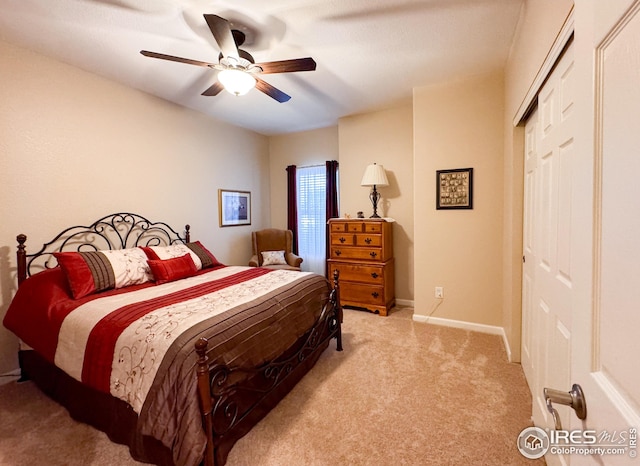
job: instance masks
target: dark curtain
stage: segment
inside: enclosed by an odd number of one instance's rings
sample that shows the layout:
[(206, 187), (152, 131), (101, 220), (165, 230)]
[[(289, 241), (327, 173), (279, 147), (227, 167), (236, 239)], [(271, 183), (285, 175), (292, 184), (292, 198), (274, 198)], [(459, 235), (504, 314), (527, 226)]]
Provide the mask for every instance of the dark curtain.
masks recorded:
[(326, 162), (326, 190), (327, 194), (326, 203), (326, 216), (327, 220), (339, 217), (338, 206), (338, 181), (337, 176), (339, 163), (336, 160)]
[[(332, 161), (326, 161), (326, 216), (327, 220), (339, 217), (338, 196), (338, 162), (334, 160)], [(330, 238), (329, 227), (327, 224), (325, 233), (326, 243), (326, 258), (329, 259), (330, 249)], [(328, 276), (328, 262), (325, 271), (325, 276)]]
[(294, 254), (298, 254), (298, 238), (297, 215), (297, 191), (296, 174), (297, 168), (294, 164), (286, 167), (287, 175), (287, 228), (293, 232), (293, 238), (292, 251)]

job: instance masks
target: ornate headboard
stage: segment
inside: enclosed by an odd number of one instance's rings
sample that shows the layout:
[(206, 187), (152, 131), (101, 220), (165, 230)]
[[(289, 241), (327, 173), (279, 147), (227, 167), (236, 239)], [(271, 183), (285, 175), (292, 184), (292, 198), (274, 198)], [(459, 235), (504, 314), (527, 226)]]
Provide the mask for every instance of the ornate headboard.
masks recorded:
[(57, 266), (53, 252), (74, 251), (116, 250), (143, 246), (153, 246), (170, 245), (176, 243), (186, 243), (190, 241), (190, 225), (185, 226), (184, 237), (167, 224), (163, 222), (152, 222), (144, 217), (131, 213), (114, 213), (101, 218), (87, 226), (76, 226), (70, 227), (61, 232), (50, 241), (44, 244), (38, 252), (27, 255), (25, 243), (28, 237), (23, 234), (17, 235), (18, 247), (17, 255), (18, 269), (18, 284), (34, 273)]

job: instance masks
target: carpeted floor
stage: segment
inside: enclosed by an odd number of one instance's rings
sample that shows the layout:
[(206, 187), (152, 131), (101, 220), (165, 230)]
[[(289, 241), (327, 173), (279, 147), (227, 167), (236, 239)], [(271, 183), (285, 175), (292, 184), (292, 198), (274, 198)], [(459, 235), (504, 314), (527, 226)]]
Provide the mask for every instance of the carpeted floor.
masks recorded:
[[(410, 308), (397, 308), (386, 318), (360, 311), (345, 310), (343, 337), (345, 351), (337, 353), (333, 342), (314, 368), (273, 411), (233, 448), (228, 461), (228, 466), (423, 465), (498, 465), (545, 464), (522, 458), (516, 447), (516, 439), (521, 430), (530, 425), (530, 397), (520, 365), (507, 363), (501, 337), (414, 322)], [(51, 401), (29, 382), (20, 384), (13, 382), (0, 386), (0, 465), (140, 465), (130, 458), (126, 447), (113, 444), (100, 432), (70, 419), (65, 410)]]

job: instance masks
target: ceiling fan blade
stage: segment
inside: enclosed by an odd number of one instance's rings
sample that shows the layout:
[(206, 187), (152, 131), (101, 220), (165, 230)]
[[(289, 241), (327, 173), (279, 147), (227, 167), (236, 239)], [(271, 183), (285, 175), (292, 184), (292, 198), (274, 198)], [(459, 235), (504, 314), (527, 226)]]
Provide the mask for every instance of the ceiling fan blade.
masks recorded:
[(255, 76), (256, 82), (256, 89), (257, 89), (271, 97), (281, 103), (288, 102), (292, 97), (290, 96), (271, 85), (266, 82)]
[(218, 81), (216, 81), (216, 82), (203, 92), (201, 95), (206, 96), (215, 96), (219, 94), (224, 88), (224, 86)]
[(167, 60), (182, 63), (212, 68), (215, 67), (215, 64), (184, 58), (169, 55), (143, 50), (141, 50), (140, 53), (145, 56), (155, 58)]
[(259, 66), (264, 74), (293, 72), (304, 71), (312, 71), (316, 69), (316, 63), (311, 57), (303, 58), (287, 60), (259, 63), (255, 66)]
[(239, 59), (239, 54), (237, 46), (233, 36), (229, 22), (223, 18), (212, 14), (205, 14), (204, 17), (214, 37), (224, 56)]

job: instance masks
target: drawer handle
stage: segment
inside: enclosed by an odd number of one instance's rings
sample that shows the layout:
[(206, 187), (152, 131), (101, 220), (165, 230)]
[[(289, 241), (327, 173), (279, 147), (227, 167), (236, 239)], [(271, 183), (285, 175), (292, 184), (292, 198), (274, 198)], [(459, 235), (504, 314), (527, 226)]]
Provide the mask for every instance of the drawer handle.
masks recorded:
[(379, 293), (378, 292), (374, 292), (370, 294), (373, 296), (371, 297), (377, 298), (379, 297)]
[(343, 243), (347, 240), (343, 237), (342, 237), (338, 239), (340, 240), (339, 241), (342, 243)]
[(373, 259), (374, 258), (377, 256), (377, 253), (375, 252), (371, 252), (370, 255)]
[(372, 240), (371, 238), (367, 238), (363, 241), (365, 241), (365, 243), (369, 244), (373, 241)]
[(377, 279), (379, 275), (375, 272), (371, 273), (372, 278), (376, 279), (376, 277)]
[(341, 254), (341, 251), (339, 250), (335, 250), (335, 254), (338, 256), (342, 255)]

